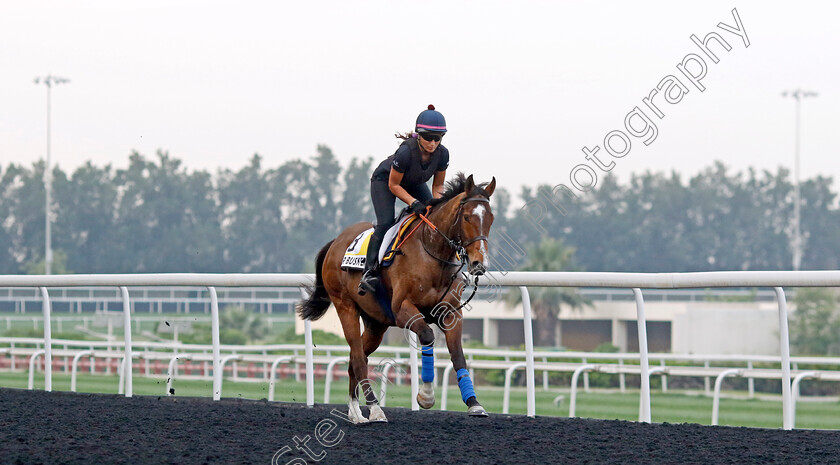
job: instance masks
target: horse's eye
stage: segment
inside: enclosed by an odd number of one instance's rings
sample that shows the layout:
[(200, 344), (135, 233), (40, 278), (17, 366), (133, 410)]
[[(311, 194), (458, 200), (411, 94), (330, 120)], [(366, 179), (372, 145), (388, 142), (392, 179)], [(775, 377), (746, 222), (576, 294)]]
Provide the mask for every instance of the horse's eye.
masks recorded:
[(465, 221), (469, 221), (469, 215), (466, 215), (466, 213), (463, 217), (463, 218)]

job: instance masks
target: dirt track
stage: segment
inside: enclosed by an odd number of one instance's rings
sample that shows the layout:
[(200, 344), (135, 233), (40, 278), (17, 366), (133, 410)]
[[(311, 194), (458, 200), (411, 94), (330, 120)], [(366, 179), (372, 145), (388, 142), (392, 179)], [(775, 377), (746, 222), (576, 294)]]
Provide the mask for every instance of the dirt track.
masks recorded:
[(493, 415), (489, 418), (471, 418), (460, 412), (412, 412), (406, 409), (385, 409), (391, 423), (354, 426), (329, 412), (335, 407), (344, 415), (346, 407), (319, 405), (311, 409), (301, 405), (239, 400), (214, 401), (204, 398), (180, 398), (134, 397), (0, 389), (0, 463), (59, 463), (82, 464), (107, 463), (158, 464), (244, 463), (269, 464), (277, 452), (287, 445), (290, 451), (275, 458), (274, 463), (307, 463), (295, 458), (306, 458), (306, 451), (296, 449), (295, 437), (305, 442), (314, 457), (308, 463), (336, 464), (355, 463), (391, 464), (454, 463), (590, 463), (733, 463), (744, 464), (837, 463), (840, 459), (840, 432), (799, 430), (789, 431), (762, 429), (663, 424), (646, 425), (633, 422)]

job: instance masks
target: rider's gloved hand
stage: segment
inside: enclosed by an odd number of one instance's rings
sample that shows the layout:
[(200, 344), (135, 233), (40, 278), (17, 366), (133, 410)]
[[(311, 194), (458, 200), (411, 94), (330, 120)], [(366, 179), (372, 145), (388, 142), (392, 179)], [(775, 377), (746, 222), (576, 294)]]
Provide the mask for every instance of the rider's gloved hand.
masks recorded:
[(421, 213), (419, 214), (425, 213), (426, 209), (426, 207), (421, 201), (417, 200), (415, 200), (410, 206), (409, 208), (410, 212), (415, 213)]

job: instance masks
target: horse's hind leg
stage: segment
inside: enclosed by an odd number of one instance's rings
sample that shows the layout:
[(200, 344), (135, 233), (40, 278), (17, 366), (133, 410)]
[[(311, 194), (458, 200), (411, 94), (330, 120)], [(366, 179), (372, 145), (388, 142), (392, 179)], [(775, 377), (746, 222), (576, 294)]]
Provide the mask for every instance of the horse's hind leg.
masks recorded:
[(368, 419), (364, 417), (360, 408), (357, 394), (360, 383), (364, 392), (370, 389), (367, 379), (367, 358), (364, 352), (358, 313), (355, 303), (351, 300), (347, 299), (334, 302), (347, 341), (350, 348), (350, 356), (348, 373), (350, 378), (349, 385), (349, 417), (353, 423), (367, 423)]
[[(362, 335), (362, 343), (366, 361), (368, 356), (374, 352), (379, 346), (387, 329), (387, 326), (376, 321), (368, 320), (365, 323), (365, 330)], [(387, 419), (379, 404), (378, 400), (370, 382), (367, 382), (366, 388), (363, 392), (367, 403), (370, 407), (369, 421), (376, 421), (387, 422)], [(387, 378), (380, 381), (383, 382), (388, 382)]]

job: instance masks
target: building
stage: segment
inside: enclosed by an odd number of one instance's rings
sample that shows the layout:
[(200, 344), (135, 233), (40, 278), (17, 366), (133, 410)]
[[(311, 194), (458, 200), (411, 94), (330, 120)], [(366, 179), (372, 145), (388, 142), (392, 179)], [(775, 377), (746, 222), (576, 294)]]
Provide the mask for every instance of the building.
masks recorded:
[[(695, 353), (700, 354), (779, 354), (779, 331), (778, 308), (773, 291), (707, 290), (645, 290), (644, 294), (647, 325), (648, 347), (651, 352)], [(636, 309), (633, 293), (629, 290), (585, 289), (580, 292), (593, 304), (579, 310), (562, 306), (555, 330), (555, 346), (573, 350), (590, 351), (605, 343), (615, 345), (622, 353), (639, 351)], [(490, 303), (479, 294), (470, 304), (470, 309), (464, 313), (464, 340), (477, 340), (488, 346), (518, 347), (524, 345), (524, 331), (521, 305), (512, 306), (498, 299)], [(342, 329), (335, 312), (329, 311), (322, 319), (313, 323), (313, 329), (320, 329), (342, 335)], [(405, 337), (403, 329), (391, 328), (386, 336), (386, 343), (401, 344)], [(297, 321), (298, 332), (303, 330), (303, 322)], [(534, 321), (536, 335), (539, 323)]]

